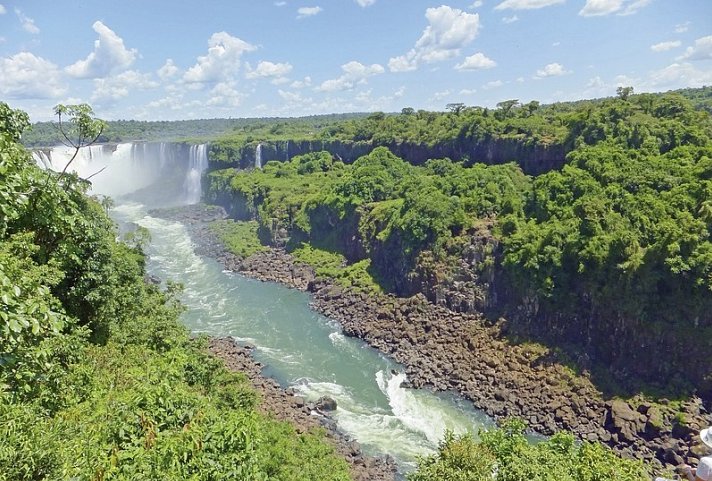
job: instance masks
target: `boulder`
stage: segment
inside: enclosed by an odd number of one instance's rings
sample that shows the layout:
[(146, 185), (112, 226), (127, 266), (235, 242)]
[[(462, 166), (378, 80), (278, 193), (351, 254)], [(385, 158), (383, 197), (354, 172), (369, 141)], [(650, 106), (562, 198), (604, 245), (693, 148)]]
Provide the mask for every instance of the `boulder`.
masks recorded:
[(317, 400), (315, 404), (315, 408), (320, 411), (325, 412), (335, 411), (337, 408), (337, 402), (332, 398), (327, 396), (323, 396)]

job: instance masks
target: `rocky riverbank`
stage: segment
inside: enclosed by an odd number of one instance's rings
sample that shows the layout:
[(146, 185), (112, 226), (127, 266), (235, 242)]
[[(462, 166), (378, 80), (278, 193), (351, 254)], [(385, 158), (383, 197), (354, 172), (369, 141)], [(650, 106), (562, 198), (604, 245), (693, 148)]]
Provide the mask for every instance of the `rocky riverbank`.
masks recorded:
[(395, 479), (396, 468), (392, 458), (376, 458), (364, 455), (358, 443), (339, 432), (334, 421), (329, 416), (329, 412), (336, 408), (334, 401), (326, 398), (313, 403), (308, 403), (289, 388), (285, 390), (275, 381), (262, 375), (263, 366), (252, 357), (252, 349), (248, 346), (239, 345), (230, 338), (211, 338), (207, 349), (216, 357), (223, 360), (228, 369), (245, 373), (261, 397), (260, 410), (280, 420), (290, 422), (299, 433), (321, 428), (325, 430), (327, 438), (334, 446), (337, 451), (350, 465), (354, 481), (391, 481)]
[(556, 355), (546, 348), (535, 344), (514, 344), (506, 339), (499, 323), (491, 324), (477, 315), (456, 313), (429, 303), (422, 295), (407, 299), (390, 296), (374, 296), (341, 288), (327, 280), (317, 280), (309, 267), (298, 263), (285, 251), (274, 249), (243, 260), (226, 251), (207, 227), (207, 222), (225, 215), (219, 208), (192, 206), (186, 209), (162, 213), (187, 224), (201, 253), (218, 259), (226, 268), (259, 279), (278, 282), (313, 293), (313, 307), (323, 314), (340, 322), (345, 334), (358, 337), (402, 363), (413, 386), (457, 391), (496, 419), (513, 416), (526, 420), (534, 431), (547, 434), (563, 429), (576, 433), (581, 439), (606, 443), (625, 456), (641, 459), (659, 469), (663, 467), (672, 468), (684, 462), (695, 466), (704, 450), (696, 435), (699, 429), (712, 423), (708, 407), (698, 398), (673, 402), (662, 399), (652, 403), (640, 398), (626, 400), (605, 398), (586, 375), (579, 375), (558, 361)]

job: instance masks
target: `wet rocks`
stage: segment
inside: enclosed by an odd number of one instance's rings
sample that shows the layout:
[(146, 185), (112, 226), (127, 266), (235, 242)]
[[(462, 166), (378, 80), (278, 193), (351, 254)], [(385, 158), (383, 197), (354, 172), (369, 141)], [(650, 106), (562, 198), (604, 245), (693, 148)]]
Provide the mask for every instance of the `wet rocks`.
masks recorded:
[(323, 412), (331, 412), (337, 410), (337, 405), (336, 401), (332, 398), (327, 396), (323, 396), (317, 400), (314, 406), (318, 411)]

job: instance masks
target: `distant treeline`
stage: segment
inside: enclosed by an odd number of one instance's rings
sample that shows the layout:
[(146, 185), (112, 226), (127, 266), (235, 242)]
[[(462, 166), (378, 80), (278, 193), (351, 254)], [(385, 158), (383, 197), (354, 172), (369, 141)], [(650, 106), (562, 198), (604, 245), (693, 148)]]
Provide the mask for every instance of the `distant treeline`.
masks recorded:
[[(107, 121), (107, 128), (96, 141), (100, 143), (114, 143), (138, 141), (188, 141), (203, 142), (223, 136), (262, 137), (269, 136), (274, 138), (295, 136), (308, 137), (335, 123), (365, 115), (357, 113), (309, 116), (296, 118), (252, 118), (208, 119), (169, 121), (147, 121), (127, 120)], [(28, 147), (46, 147), (61, 144), (61, 136), (54, 122), (37, 122), (32, 125), (30, 129), (23, 134), (22, 143)]]
[[(388, 141), (430, 143), (452, 140), (460, 131), (463, 124), (469, 121), (465, 116), (454, 122), (442, 112), (425, 111), (406, 107), (399, 113), (355, 113), (320, 115), (290, 118), (253, 118), (207, 119), (172, 121), (147, 121), (127, 120), (109, 121), (107, 129), (97, 141), (101, 143), (112, 143), (138, 141), (186, 141), (214, 143), (222, 161), (226, 161), (225, 152), (238, 155), (245, 146), (257, 142), (292, 140), (343, 140), (356, 141), (369, 140), (382, 144)], [(542, 105), (535, 101), (521, 105), (515, 98), (498, 103), (496, 110), (457, 103), (445, 105), (446, 113), (482, 113), (484, 118), (491, 118), (486, 126), (476, 125), (484, 133), (503, 117), (507, 117), (506, 132), (491, 132), (548, 143), (565, 140), (566, 131), (556, 119), (562, 113), (576, 111), (599, 104), (607, 99), (586, 100)], [(22, 143), (28, 147), (47, 147), (59, 144), (62, 140), (53, 122), (36, 122), (23, 136)], [(673, 91), (692, 101), (694, 109), (712, 111), (712, 87)], [(433, 118), (448, 119), (445, 124), (432, 125)], [(529, 119), (514, 123), (511, 118)], [(394, 119), (383, 123), (385, 118)], [(359, 122), (367, 118), (371, 121)], [(428, 122), (415, 122), (420, 119)]]

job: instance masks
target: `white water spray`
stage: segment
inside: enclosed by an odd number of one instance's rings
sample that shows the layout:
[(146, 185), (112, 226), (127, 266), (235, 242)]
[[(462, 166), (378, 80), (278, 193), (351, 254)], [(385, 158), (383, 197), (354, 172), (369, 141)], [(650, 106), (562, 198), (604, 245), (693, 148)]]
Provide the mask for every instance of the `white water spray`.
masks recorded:
[(201, 178), (208, 165), (207, 144), (188, 146), (184, 144), (172, 143), (142, 142), (138, 143), (123, 143), (115, 145), (94, 145), (81, 148), (74, 159), (75, 149), (66, 147), (56, 147), (46, 151), (40, 150), (31, 152), (37, 165), (43, 168), (61, 171), (71, 162), (67, 170), (76, 174), (85, 179), (90, 178), (92, 193), (116, 197), (127, 195), (153, 186), (158, 193), (171, 191), (171, 200), (189, 204), (199, 202), (201, 191)]
[(207, 169), (208, 165), (207, 148), (207, 144), (191, 145), (189, 155), (189, 169), (184, 182), (184, 191), (186, 195), (185, 201), (189, 204), (200, 203), (201, 195), (201, 180), (203, 172)]
[(255, 155), (255, 160), (254, 167), (257, 169), (262, 169), (262, 145), (261, 143), (257, 145)]

